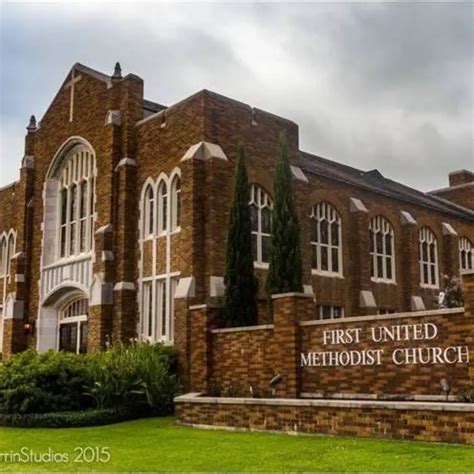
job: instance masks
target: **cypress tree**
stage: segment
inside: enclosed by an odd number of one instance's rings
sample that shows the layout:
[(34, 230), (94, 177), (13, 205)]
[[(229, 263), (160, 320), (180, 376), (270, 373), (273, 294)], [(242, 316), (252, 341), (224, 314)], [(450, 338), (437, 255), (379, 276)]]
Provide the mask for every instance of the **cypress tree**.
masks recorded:
[(274, 187), (274, 206), (272, 216), (272, 229), (269, 272), (267, 279), (267, 290), (269, 294), (273, 294), (303, 291), (302, 278), (302, 263), (300, 239), (300, 230), (294, 204), (292, 189), (292, 175), (288, 159), (288, 154), (285, 134), (281, 132), (279, 137), (278, 148), (278, 157)]
[(257, 290), (257, 282), (254, 274), (253, 259), (251, 247), (251, 224), (249, 204), (249, 186), (246, 171), (244, 150), (240, 147), (236, 168), (233, 203), (231, 208), (228, 231), (224, 281), (225, 285), (224, 308), (224, 316), (228, 326), (244, 326), (257, 324), (257, 304), (256, 300)]

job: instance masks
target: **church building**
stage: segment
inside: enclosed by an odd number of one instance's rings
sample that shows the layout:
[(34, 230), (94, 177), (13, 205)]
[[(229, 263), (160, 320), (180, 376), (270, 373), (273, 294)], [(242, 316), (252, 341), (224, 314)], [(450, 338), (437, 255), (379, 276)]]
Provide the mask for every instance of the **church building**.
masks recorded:
[(110, 76), (75, 63), (40, 122), (32, 116), (27, 128), (19, 180), (0, 189), (0, 351), (4, 357), (29, 348), (82, 352), (99, 350), (116, 341), (144, 340), (181, 346), (186, 343), (189, 324), (186, 307), (202, 304), (218, 306), (222, 303), (228, 218), (232, 198), (236, 156), (239, 144), (245, 147), (251, 192), (252, 237), (255, 271), (259, 281), (259, 324), (270, 323), (265, 285), (272, 228), (273, 185), (279, 132), (286, 133), (301, 235), (305, 292), (314, 296), (314, 320), (425, 310), (434, 308), (446, 277), (455, 277), (474, 268), (474, 172), (467, 170), (453, 171), (449, 177), (449, 187), (426, 194), (386, 178), (377, 170), (362, 171), (301, 150), (297, 123), (205, 89), (168, 107), (145, 99), (143, 79), (133, 74), (123, 76), (119, 64)]

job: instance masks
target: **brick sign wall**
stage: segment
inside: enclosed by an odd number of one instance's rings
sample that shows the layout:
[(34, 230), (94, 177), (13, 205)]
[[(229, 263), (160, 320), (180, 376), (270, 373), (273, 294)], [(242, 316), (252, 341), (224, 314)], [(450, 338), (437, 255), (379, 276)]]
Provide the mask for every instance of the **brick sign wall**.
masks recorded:
[(473, 318), (465, 315), (463, 310), (447, 310), (444, 314), (428, 313), (413, 317), (377, 317), (353, 318), (339, 321), (302, 323), (301, 330), (300, 362), (301, 392), (329, 395), (339, 393), (389, 395), (434, 395), (442, 393), (440, 381), (446, 378), (454, 394), (469, 382), (469, 370), (474, 359), (473, 328)]

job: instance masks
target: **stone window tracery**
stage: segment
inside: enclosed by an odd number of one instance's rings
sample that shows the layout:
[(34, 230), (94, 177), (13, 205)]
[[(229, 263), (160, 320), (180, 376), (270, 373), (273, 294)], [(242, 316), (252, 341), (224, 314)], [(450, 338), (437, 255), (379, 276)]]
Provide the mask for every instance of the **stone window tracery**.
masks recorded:
[(265, 266), (269, 265), (270, 251), (270, 244), (272, 228), (272, 215), (273, 203), (269, 195), (262, 188), (255, 184), (252, 184), (250, 190), (250, 204), (252, 244), (252, 253), (255, 264)]
[(439, 284), (439, 277), (437, 240), (433, 232), (427, 227), (423, 227), (419, 232), (419, 252), (420, 278), (421, 286), (425, 287), (438, 288)]
[(474, 249), (470, 240), (467, 237), (463, 236), (459, 240), (459, 249), (460, 267), (460, 271), (462, 272), (474, 269)]
[(388, 220), (382, 216), (376, 216), (371, 220), (369, 228), (370, 236), (371, 274), (372, 280), (376, 281), (395, 282), (395, 265), (394, 242), (394, 233), (393, 228)]

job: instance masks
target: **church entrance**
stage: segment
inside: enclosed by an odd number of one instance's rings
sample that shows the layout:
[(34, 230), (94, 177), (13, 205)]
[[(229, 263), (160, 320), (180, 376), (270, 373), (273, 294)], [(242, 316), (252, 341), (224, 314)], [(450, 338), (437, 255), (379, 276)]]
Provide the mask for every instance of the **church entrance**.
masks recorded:
[(59, 342), (58, 349), (69, 352), (82, 353), (87, 352), (88, 302), (87, 298), (77, 298), (66, 304), (59, 312), (59, 329), (58, 340)]

